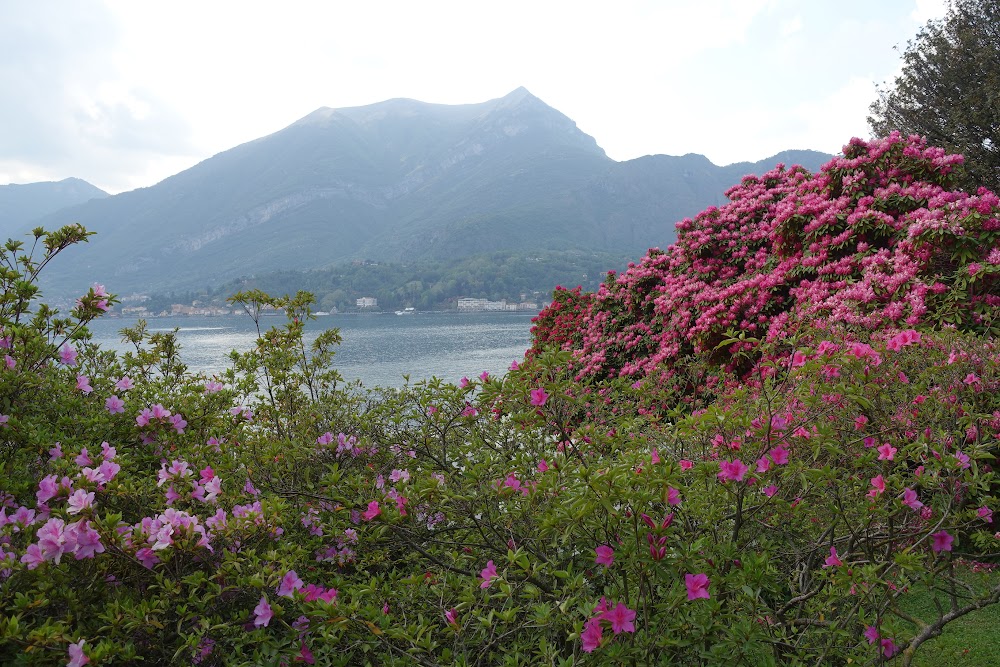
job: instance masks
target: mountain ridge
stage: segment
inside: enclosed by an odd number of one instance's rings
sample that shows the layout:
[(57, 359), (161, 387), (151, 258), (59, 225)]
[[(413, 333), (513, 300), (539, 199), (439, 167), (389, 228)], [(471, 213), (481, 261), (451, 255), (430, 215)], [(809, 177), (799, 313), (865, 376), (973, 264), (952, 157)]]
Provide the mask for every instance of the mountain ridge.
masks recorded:
[[(118, 292), (184, 289), (234, 279), (252, 270), (323, 267), (350, 260), (444, 259), (500, 250), (575, 249), (641, 253), (651, 246), (671, 243), (675, 222), (723, 199), (722, 192), (740, 179), (702, 156), (650, 156), (617, 163), (572, 120), (521, 87), (500, 98), (468, 105), (441, 105), (400, 98), (365, 106), (336, 109), (321, 107), (276, 132), (226, 150), (154, 185), (55, 212), (40, 220), (48, 229), (77, 221), (96, 233), (86, 248), (75, 249), (51, 269), (51, 287), (66, 290), (99, 281)], [(804, 151), (812, 170), (831, 156)], [(758, 172), (761, 163), (737, 163)]]

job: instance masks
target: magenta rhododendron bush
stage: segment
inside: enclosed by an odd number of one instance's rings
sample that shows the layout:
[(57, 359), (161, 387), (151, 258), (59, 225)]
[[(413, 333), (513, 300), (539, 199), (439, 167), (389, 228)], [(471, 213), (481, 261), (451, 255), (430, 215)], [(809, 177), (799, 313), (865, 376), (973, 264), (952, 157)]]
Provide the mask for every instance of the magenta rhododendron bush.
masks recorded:
[(733, 329), (766, 341), (782, 340), (807, 324), (834, 323), (867, 329), (952, 325), (968, 331), (997, 333), (996, 313), (1000, 305), (1000, 198), (986, 189), (971, 194), (951, 189), (963, 158), (926, 145), (922, 138), (894, 136), (869, 142), (855, 139), (817, 173), (781, 166), (762, 176), (749, 176), (726, 193), (731, 202), (678, 223), (678, 241), (665, 251), (654, 249), (620, 276), (611, 275), (595, 295), (561, 294), (539, 318), (535, 332), (536, 346), (554, 342), (574, 351), (574, 366), (579, 377), (643, 376), (666, 369), (689, 354), (713, 350)]
[[(65, 315), (40, 304), (35, 278), (44, 265), (88, 235), (81, 227), (37, 233), (36, 256), (12, 241), (1, 251), (0, 380), (0, 663), (18, 665), (156, 664), (245, 665), (909, 664), (951, 621), (1000, 601), (1000, 579), (992, 570), (1000, 539), (995, 459), (1000, 441), (1000, 356), (993, 335), (997, 294), (996, 203), (992, 193), (967, 195), (946, 189), (956, 160), (914, 140), (890, 139), (853, 145), (820, 174), (779, 170), (730, 191), (733, 203), (685, 223), (677, 246), (612, 280), (596, 295), (561, 289), (539, 320), (533, 354), (501, 378), (471, 368), (458, 386), (434, 380), (394, 390), (345, 384), (334, 369), (335, 330), (305, 343), (310, 295), (275, 298), (256, 291), (232, 297), (259, 326), (255, 349), (230, 355), (226, 372), (207, 378), (184, 368), (174, 335), (137, 326), (122, 331), (131, 351), (116, 355), (89, 344), (86, 325), (117, 302), (97, 284)], [(260, 313), (277, 308), (285, 312), (285, 323), (268, 328)]]

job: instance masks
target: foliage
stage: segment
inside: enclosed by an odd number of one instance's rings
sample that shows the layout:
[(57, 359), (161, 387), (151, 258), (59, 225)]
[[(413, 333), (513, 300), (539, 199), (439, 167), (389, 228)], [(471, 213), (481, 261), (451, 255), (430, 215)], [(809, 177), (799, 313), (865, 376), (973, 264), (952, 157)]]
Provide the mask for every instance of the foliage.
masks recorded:
[(982, 184), (996, 191), (1000, 188), (1000, 114), (997, 103), (1000, 86), (1000, 3), (995, 0), (952, 0), (945, 18), (928, 23), (907, 46), (903, 56), (903, 68), (891, 87), (879, 90), (879, 99), (872, 104), (869, 122), (874, 133), (881, 137), (893, 131), (924, 136), (932, 144), (964, 155), (966, 172), (961, 174), (961, 185), (971, 191)]
[[(4, 469), (0, 481), (0, 663), (17, 665), (150, 664), (506, 665), (673, 664), (799, 665), (908, 663), (950, 623), (1000, 602), (997, 581), (969, 576), (968, 566), (996, 552), (996, 458), (1000, 423), (1000, 358), (987, 317), (963, 317), (995, 292), (992, 269), (966, 273), (965, 300), (926, 310), (939, 316), (962, 312), (962, 325), (904, 327), (878, 307), (868, 328), (826, 315), (805, 323), (780, 314), (812, 312), (808, 300), (766, 315), (781, 319), (784, 336), (729, 334), (671, 358), (671, 382), (568, 374), (595, 308), (610, 308), (607, 295), (561, 290), (539, 326), (548, 343), (504, 376), (369, 390), (343, 383), (333, 368), (336, 331), (307, 348), (301, 337), (313, 303), (309, 294), (276, 298), (255, 290), (232, 297), (259, 324), (256, 349), (231, 355), (229, 369), (218, 377), (193, 376), (181, 361), (173, 334), (148, 332), (142, 323), (121, 333), (133, 349), (119, 356), (87, 344), (86, 323), (115, 301), (97, 284), (66, 317), (40, 304), (34, 282), (40, 266), (88, 233), (79, 228), (38, 235), (47, 249), (42, 261), (5, 255), (0, 433)], [(864, 150), (819, 177), (827, 188), (836, 177), (847, 201), (861, 171), (873, 179), (905, 149), (897, 137), (884, 144), (884, 159)], [(769, 189), (790, 188), (778, 202), (805, 196), (792, 187), (813, 177), (779, 170), (760, 181), (746, 181), (734, 204), (758, 210)], [(942, 212), (937, 245), (953, 253), (972, 246)], [(785, 218), (782, 242), (813, 233), (817, 254), (825, 243), (812, 220)], [(655, 276), (631, 270), (608, 283), (627, 285), (653, 293)], [(891, 241), (873, 232), (865, 241), (886, 246), (866, 257), (862, 269), (894, 257)], [(961, 257), (938, 277), (954, 290), (970, 260)], [(260, 312), (283, 308), (285, 324), (265, 329)], [(926, 149), (907, 144), (914, 165), (933, 163)], [(935, 192), (956, 206), (991, 201)], [(971, 231), (988, 225), (970, 211), (958, 216)], [(743, 360), (720, 364), (721, 350), (736, 346)], [(615, 312), (626, 322), (642, 309), (631, 303)]]

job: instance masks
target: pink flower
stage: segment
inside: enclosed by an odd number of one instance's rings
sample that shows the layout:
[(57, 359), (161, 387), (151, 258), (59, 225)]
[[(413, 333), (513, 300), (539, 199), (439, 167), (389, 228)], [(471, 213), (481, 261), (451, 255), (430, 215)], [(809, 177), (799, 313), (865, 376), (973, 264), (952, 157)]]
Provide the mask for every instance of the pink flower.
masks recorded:
[(681, 502), (681, 498), (680, 493), (678, 489), (672, 487), (668, 487), (667, 500), (668, 505), (673, 506), (678, 506)]
[(943, 551), (952, 551), (952, 546), (954, 539), (947, 531), (943, 530), (931, 535), (932, 541), (932, 551), (935, 553), (939, 553)]
[(871, 489), (867, 495), (871, 498), (876, 498), (887, 489), (883, 476), (880, 474), (870, 480), (873, 488)]
[(980, 378), (974, 373), (969, 373), (964, 380), (964, 383), (970, 385), (977, 384), (980, 382)]
[(480, 584), (480, 588), (485, 589), (489, 587), (493, 579), (498, 577), (497, 570), (493, 560), (489, 560), (486, 567), (481, 572), (482, 583)]
[(534, 406), (543, 406), (549, 397), (543, 388), (532, 389), (530, 393), (530, 403)]
[(141, 428), (149, 424), (153, 416), (151, 411), (147, 408), (144, 408), (136, 418), (136, 425)]
[(731, 462), (724, 460), (720, 462), (720, 471), (716, 476), (722, 481), (742, 481), (749, 468), (738, 459)]
[(134, 387), (133, 381), (127, 376), (124, 376), (116, 382), (115, 387), (119, 390), (126, 391)]
[(220, 382), (212, 380), (205, 383), (204, 394), (208, 395), (211, 394), (216, 393), (222, 390), (224, 385)]
[(53, 447), (48, 450), (50, 456), (50, 460), (54, 460), (59, 459), (63, 457), (63, 453), (61, 447), (61, 443), (56, 443)]
[(585, 652), (590, 653), (600, 646), (602, 638), (603, 630), (600, 617), (593, 617), (586, 622), (584, 630), (581, 633), (581, 649)]
[(469, 386), (470, 382), (468, 378), (466, 377), (462, 377), (459, 383), (459, 387), (461, 388), (465, 388)]
[(710, 581), (706, 574), (701, 573), (697, 574), (685, 574), (685, 583), (687, 590), (687, 599), (690, 601), (701, 598), (709, 599), (710, 595), (708, 588)]
[(763, 492), (767, 498), (773, 497), (777, 493), (778, 489), (775, 485), (770, 485), (764, 488)]
[(458, 616), (456, 608), (452, 608), (444, 613), (446, 622), (451, 625), (458, 627)]
[(83, 648), (85, 640), (81, 640), (76, 643), (70, 643), (68, 647), (68, 652), (69, 660), (67, 663), (67, 667), (82, 667), (82, 666), (90, 663), (89, 657), (84, 653)]
[(880, 635), (877, 628), (874, 626), (867, 626), (863, 634), (871, 645), (878, 641)]
[(487, 371), (483, 371), (480, 375), (479, 377), (481, 382), (488, 382), (490, 379), (489, 372)]
[(824, 567), (838, 567), (843, 565), (842, 561), (839, 558), (835, 547), (830, 547), (830, 555), (826, 558)]
[(277, 589), (277, 595), (283, 597), (293, 597), (294, 591), (299, 590), (303, 585), (303, 581), (298, 576), (294, 570), (289, 570), (283, 577)]
[(989, 507), (983, 506), (978, 509), (978, 517), (983, 519), (987, 523), (992, 523), (993, 519), (993, 512)]
[(254, 624), (255, 627), (267, 627), (273, 616), (273, 611), (267, 601), (266, 596), (262, 596), (258, 604), (253, 610), (255, 615)]
[(378, 501), (373, 500), (369, 503), (366, 511), (362, 513), (362, 518), (366, 521), (370, 521), (381, 514), (381, 510)]
[(124, 412), (124, 401), (114, 395), (113, 395), (105, 400), (105, 406), (109, 414), (116, 414)]
[(610, 622), (613, 632), (616, 635), (622, 632), (634, 632), (635, 628), (632, 622), (636, 616), (636, 612), (630, 609), (623, 603), (619, 602), (613, 609), (604, 612), (601, 618)]
[(520, 367), (517, 361), (515, 360), (513, 361), (512, 361), (510, 365), (509, 370), (513, 371), (517, 371)]
[(77, 365), (77, 351), (67, 343), (64, 343), (59, 352), (61, 361), (64, 365), (72, 367)]
[(655, 447), (651, 453), (651, 465), (655, 465), (660, 463), (661, 459), (659, 455), (658, 451)]
[(76, 381), (76, 389), (86, 394), (92, 393), (93, 389), (90, 384), (89, 378), (84, 375), (77, 375)]
[(891, 639), (887, 638), (883, 638), (880, 643), (884, 657), (891, 658), (898, 650), (898, 648)]
[(865, 415), (861, 415), (856, 417), (854, 422), (855, 430), (862, 430), (869, 420)]
[(85, 509), (92, 507), (95, 494), (92, 492), (88, 492), (82, 489), (77, 489), (68, 499), (68, 506), (67, 513), (76, 515)]
[(43, 505), (50, 499), (56, 496), (59, 491), (59, 485), (56, 475), (52, 474), (40, 480), (38, 484), (38, 489), (36, 493), (37, 501), (39, 505)]
[(893, 460), (896, 452), (898, 451), (897, 448), (893, 447), (889, 443), (885, 443), (877, 448), (878, 454), (879, 452), (878, 460)]
[(596, 556), (595, 563), (608, 567), (612, 567), (614, 560), (614, 551), (609, 545), (601, 545), (595, 548)]
[(33, 543), (28, 546), (24, 555), (21, 557), (20, 562), (26, 564), (27, 568), (31, 570), (35, 569), (46, 560), (38, 545)]
[(549, 470), (549, 466), (545, 460), (546, 459), (540, 459), (537, 465), (537, 469), (541, 472), (546, 472)]
[(92, 558), (98, 553), (102, 553), (106, 550), (101, 542), (99, 533), (91, 527), (89, 521), (81, 520), (67, 527), (67, 533), (73, 541), (75, 545), (74, 551), (76, 559)]
[(690, 460), (682, 459), (679, 462), (680, 468), (685, 471), (690, 470), (694, 464)]
[(7, 369), (11, 369), (15, 368), (16, 364), (16, 360), (9, 355), (5, 354), (4, 359)]
[(770, 469), (771, 461), (767, 456), (763, 456), (757, 460), (756, 465), (756, 472), (761, 473), (765, 473)]
[(916, 511), (921, 509), (924, 505), (918, 499), (918, 494), (913, 489), (905, 488), (902, 497), (902, 503), (907, 506)]

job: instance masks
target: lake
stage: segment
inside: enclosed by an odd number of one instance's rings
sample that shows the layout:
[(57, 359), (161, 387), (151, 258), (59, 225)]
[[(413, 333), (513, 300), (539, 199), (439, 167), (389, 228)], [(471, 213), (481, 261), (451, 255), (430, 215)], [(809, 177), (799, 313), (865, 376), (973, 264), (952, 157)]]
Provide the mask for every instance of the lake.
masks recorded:
[[(450, 312), (421, 312), (410, 315), (380, 314), (333, 314), (307, 323), (306, 338), (310, 344), (320, 331), (339, 327), (343, 341), (334, 357), (334, 365), (346, 380), (360, 379), (366, 386), (402, 386), (404, 374), (413, 382), (434, 377), (457, 383), (464, 375), (472, 379), (485, 370), (494, 375), (503, 375), (514, 360), (521, 361), (529, 344), (532, 313), (509, 312), (456, 313)], [(149, 331), (171, 331), (177, 326), (182, 359), (192, 372), (219, 373), (228, 366), (227, 354), (233, 349), (248, 351), (256, 341), (256, 330), (249, 316), (233, 316), (151, 318), (147, 320)], [(88, 325), (96, 341), (105, 349), (127, 350), (118, 333), (122, 328), (133, 326), (137, 320), (129, 318), (102, 318)], [(285, 321), (283, 317), (263, 317), (262, 326), (281, 326)]]

